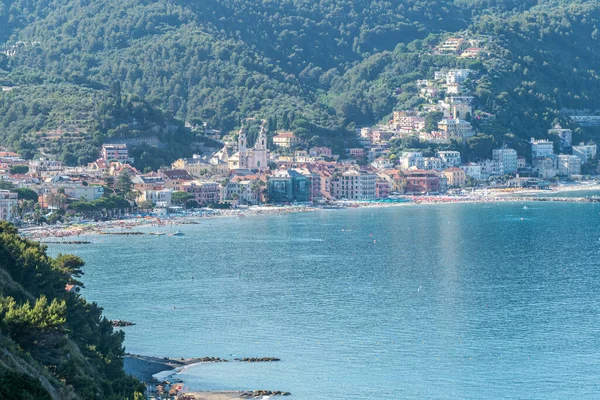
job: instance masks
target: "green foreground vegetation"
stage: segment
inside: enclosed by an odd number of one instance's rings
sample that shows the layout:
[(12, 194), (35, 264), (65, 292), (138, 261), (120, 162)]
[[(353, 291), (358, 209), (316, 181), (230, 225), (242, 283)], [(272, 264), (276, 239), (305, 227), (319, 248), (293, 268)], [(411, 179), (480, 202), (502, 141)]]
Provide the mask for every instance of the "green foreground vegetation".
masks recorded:
[(79, 279), (83, 274), (83, 261), (74, 255), (62, 255), (52, 258), (47, 255), (45, 246), (18, 236), (15, 228), (6, 222), (0, 222), (0, 345), (3, 350), (0, 354), (0, 398), (10, 400), (63, 398), (68, 399), (141, 399), (145, 388), (140, 382), (125, 374), (123, 370), (124, 350), (123, 346), (124, 332), (113, 330), (112, 323), (102, 316), (102, 308), (95, 303), (89, 303), (75, 291), (65, 291), (66, 285), (83, 286)]

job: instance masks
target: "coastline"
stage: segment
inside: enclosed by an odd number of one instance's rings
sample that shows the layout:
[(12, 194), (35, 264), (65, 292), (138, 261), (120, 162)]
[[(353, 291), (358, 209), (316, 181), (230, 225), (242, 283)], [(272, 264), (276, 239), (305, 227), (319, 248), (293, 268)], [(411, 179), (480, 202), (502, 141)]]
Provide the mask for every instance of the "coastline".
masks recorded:
[(144, 356), (132, 354), (126, 354), (124, 361), (124, 369), (126, 373), (142, 381), (147, 386), (147, 395), (152, 396), (158, 395), (158, 392), (164, 390), (165, 394), (170, 392), (183, 395), (186, 400), (237, 400), (251, 398), (263, 398), (263, 396), (290, 396), (288, 392), (262, 390), (230, 391), (187, 391), (185, 387), (185, 383), (179, 379), (173, 379), (173, 376), (189, 367), (203, 363), (220, 362), (229, 362), (226, 360), (214, 357), (194, 358), (178, 358)]
[[(399, 202), (372, 202), (350, 201), (336, 202), (340, 209), (370, 207), (375, 208), (430, 204), (455, 204), (464, 203), (468, 204), (481, 203), (519, 203), (525, 201), (536, 201), (525, 197), (526, 194), (533, 195), (555, 194), (565, 192), (588, 191), (600, 190), (600, 186), (575, 187), (568, 186), (549, 191), (545, 190), (530, 190), (478, 191), (466, 196), (402, 196), (411, 201)], [(172, 385), (183, 389), (185, 383), (180, 381), (176, 375), (184, 369), (195, 364), (210, 362), (197, 358), (180, 359), (175, 358), (143, 356), (128, 354), (125, 358), (125, 368), (126, 372), (149, 384), (149, 390), (164, 381), (170, 381)], [(207, 217), (197, 216), (181, 216), (166, 220), (160, 219), (163, 224), (156, 224), (157, 219), (143, 219), (140, 224), (135, 224), (136, 220), (116, 220), (100, 226), (104, 229), (123, 229), (123, 222), (133, 221), (130, 229), (141, 226), (162, 226), (162, 228), (184, 224), (197, 224), (199, 220), (230, 217), (236, 217), (240, 214), (246, 216), (276, 215), (297, 212), (325, 211), (337, 207), (282, 206), (277, 207), (251, 207), (224, 214)], [(191, 399), (222, 400), (237, 400), (250, 397), (245, 391), (193, 391), (184, 393)], [(99, 233), (100, 228), (96, 227), (94, 233)]]
[(148, 356), (143, 356), (131, 354), (127, 354), (124, 359), (124, 368), (127, 373), (135, 377), (143, 382), (148, 383), (155, 381), (154, 375), (164, 372), (169, 371), (175, 372), (177, 368), (183, 367), (198, 362), (194, 359), (182, 359), (164, 358)]
[[(156, 387), (160, 384), (171, 385), (175, 387), (180, 387), (181, 382), (177, 381), (171, 382), (170, 377), (175, 374), (180, 370), (188, 366), (203, 362), (202, 359), (191, 358), (179, 359), (164, 357), (140, 356), (142, 355), (127, 354), (124, 359), (124, 371), (145, 383), (148, 389), (148, 394), (156, 394)], [(235, 400), (244, 399), (240, 396), (245, 392), (240, 391), (195, 391), (184, 393), (196, 400)], [(162, 375), (161, 379), (157, 379), (154, 375)]]
[[(188, 214), (163, 217), (155, 216), (138, 217), (129, 216), (125, 218), (99, 222), (89, 221), (80, 224), (49, 226), (38, 226), (20, 229), (20, 233), (29, 238), (39, 240), (44, 243), (43, 239), (56, 238), (70, 238), (82, 236), (106, 234), (121, 235), (152, 234), (148, 232), (141, 232), (131, 231), (135, 228), (156, 227), (172, 227), (189, 224), (197, 224), (204, 220), (208, 219), (271, 215), (278, 215), (290, 213), (324, 211), (322, 210), (370, 207), (391, 207), (430, 204), (462, 204), (536, 201), (536, 195), (579, 192), (580, 191), (600, 191), (600, 184), (592, 185), (563, 185), (554, 187), (550, 190), (535, 190), (518, 188), (510, 189), (477, 189), (466, 195), (404, 195), (394, 199), (385, 199), (377, 201), (347, 200), (339, 200), (326, 205), (306, 205), (250, 206), (229, 210), (215, 210), (209, 213), (203, 213), (193, 212)], [(557, 197), (551, 201), (564, 201), (579, 202), (587, 200), (582, 197), (571, 197), (567, 200)]]

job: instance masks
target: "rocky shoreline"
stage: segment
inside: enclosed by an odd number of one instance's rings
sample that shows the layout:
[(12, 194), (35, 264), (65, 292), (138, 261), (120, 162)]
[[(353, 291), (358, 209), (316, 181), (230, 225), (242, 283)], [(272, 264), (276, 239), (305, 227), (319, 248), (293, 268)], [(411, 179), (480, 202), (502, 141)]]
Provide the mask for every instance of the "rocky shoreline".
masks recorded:
[(118, 320), (112, 320), (111, 322), (114, 328), (115, 327), (124, 327), (131, 326), (135, 325), (135, 323), (123, 320), (116, 319)]
[[(170, 379), (160, 382), (153, 376), (159, 373), (169, 371), (177, 372), (177, 370), (193, 364), (202, 363), (230, 362), (247, 362), (251, 363), (262, 362), (277, 362), (281, 359), (274, 357), (258, 357), (238, 358), (231, 360), (224, 359), (217, 357), (178, 358), (143, 356), (131, 354), (126, 354), (124, 361), (124, 368), (127, 373), (135, 377), (145, 383), (149, 388), (158, 385), (165, 387), (181, 385), (180, 381)], [(254, 390), (223, 392), (191, 392), (185, 394), (191, 399), (237, 399), (260, 398), (264, 396), (288, 396), (292, 394), (284, 391), (262, 390)]]
[(247, 391), (241, 392), (240, 397), (243, 398), (261, 398), (264, 396), (289, 396), (292, 394), (288, 392), (277, 391), (261, 390), (255, 390), (253, 391)]
[(126, 372), (142, 381), (146, 383), (155, 382), (154, 375), (160, 372), (175, 370), (189, 365), (204, 362), (228, 362), (217, 357), (187, 358), (178, 358), (143, 356), (131, 354), (126, 354), (124, 361), (124, 368)]

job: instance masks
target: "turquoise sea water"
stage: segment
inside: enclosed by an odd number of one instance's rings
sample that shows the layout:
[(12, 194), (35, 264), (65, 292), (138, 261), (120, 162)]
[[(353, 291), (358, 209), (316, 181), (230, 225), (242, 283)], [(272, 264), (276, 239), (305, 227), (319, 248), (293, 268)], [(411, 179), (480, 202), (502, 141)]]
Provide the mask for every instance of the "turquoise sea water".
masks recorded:
[(204, 220), (198, 224), (160, 230), (181, 229), (186, 236), (95, 236), (91, 245), (51, 247), (51, 253), (72, 252), (86, 259), (83, 295), (104, 305), (106, 316), (138, 323), (125, 329), (128, 352), (159, 356), (280, 357), (282, 362), (257, 364), (238, 363), (202, 364), (186, 369), (180, 376), (190, 388), (199, 390), (262, 389), (291, 391), (294, 399), (597, 399), (600, 392), (600, 204), (539, 204), (489, 204), (416, 205)]

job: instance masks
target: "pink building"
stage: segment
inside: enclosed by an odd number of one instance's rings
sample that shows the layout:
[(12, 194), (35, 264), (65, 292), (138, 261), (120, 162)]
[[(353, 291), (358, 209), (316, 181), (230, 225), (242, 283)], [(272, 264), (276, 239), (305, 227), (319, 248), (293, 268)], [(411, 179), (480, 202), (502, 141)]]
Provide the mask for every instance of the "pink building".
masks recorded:
[(388, 181), (384, 179), (379, 178), (376, 183), (376, 198), (380, 199), (381, 198), (387, 198), (389, 195), (390, 189), (390, 185)]
[(360, 158), (364, 157), (364, 148), (350, 148), (349, 150), (348, 148), (348, 153), (351, 157), (356, 158)]
[(214, 182), (201, 182), (195, 181), (187, 183), (182, 186), (182, 191), (189, 193), (194, 195), (194, 200), (199, 204), (203, 206), (206, 205), (218, 203), (220, 200), (220, 187), (218, 183)]
[(439, 192), (439, 177), (437, 173), (433, 171), (419, 170), (408, 170), (404, 171), (406, 182), (406, 193), (422, 193)]
[(108, 161), (117, 161), (123, 163), (127, 162), (131, 162), (128, 152), (128, 148), (126, 144), (104, 144), (102, 147), (102, 158)]

